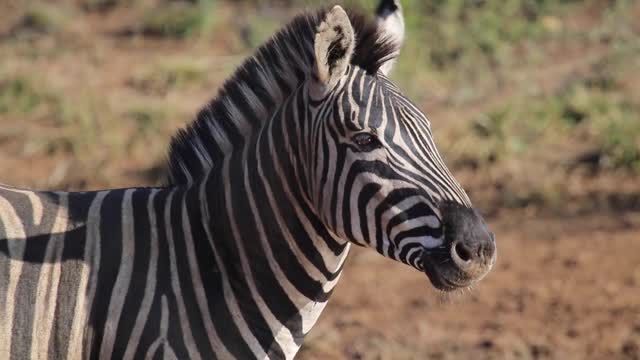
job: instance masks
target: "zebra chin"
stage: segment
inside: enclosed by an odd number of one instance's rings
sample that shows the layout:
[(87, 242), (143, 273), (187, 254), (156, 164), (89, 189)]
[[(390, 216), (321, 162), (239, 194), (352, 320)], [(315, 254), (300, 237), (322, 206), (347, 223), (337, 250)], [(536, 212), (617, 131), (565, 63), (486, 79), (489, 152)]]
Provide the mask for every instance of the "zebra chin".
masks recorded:
[(451, 291), (472, 286), (486, 276), (492, 268), (496, 261), (497, 255), (495, 240), (495, 236), (488, 228), (481, 216), (473, 209), (453, 203), (446, 203), (441, 206), (444, 226), (444, 241), (442, 245), (434, 248), (425, 248), (422, 254), (422, 267), (433, 285), (438, 289), (444, 291)]

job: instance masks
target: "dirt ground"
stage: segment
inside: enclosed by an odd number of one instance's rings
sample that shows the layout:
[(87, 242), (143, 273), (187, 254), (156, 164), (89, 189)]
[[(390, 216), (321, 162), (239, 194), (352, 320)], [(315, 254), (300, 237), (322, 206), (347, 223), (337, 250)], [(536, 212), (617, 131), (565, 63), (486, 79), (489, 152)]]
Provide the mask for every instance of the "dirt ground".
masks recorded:
[[(591, 207), (586, 211), (555, 214), (550, 211), (525, 209), (482, 208), (482, 204), (494, 204), (489, 198), (478, 201), (500, 174), (488, 175), (480, 171), (459, 179), (485, 212), (498, 241), (498, 261), (493, 271), (473, 289), (451, 294), (437, 293), (424, 274), (386, 259), (371, 250), (354, 248), (341, 280), (323, 316), (307, 338), (298, 358), (308, 359), (640, 359), (640, 184), (633, 178), (621, 186), (615, 178), (601, 177), (597, 180), (609, 185), (593, 187), (599, 191), (607, 187), (625, 205), (616, 210)], [(39, 109), (30, 115), (0, 115), (0, 182), (25, 187), (64, 189), (89, 189), (152, 184), (165, 148), (171, 133), (193, 116), (243, 54), (228, 58), (220, 41), (187, 43), (138, 38), (127, 39), (114, 36), (129, 14), (119, 10), (102, 15), (75, 16), (66, 33), (23, 41), (0, 41), (0, 63), (7, 74), (29, 74), (65, 96), (64, 106), (79, 107), (88, 97), (110, 121), (98, 122), (108, 139), (90, 147), (82, 143), (84, 132), (78, 137)], [(168, 59), (180, 62), (186, 59), (204, 59), (207, 79), (157, 95), (136, 89), (134, 79)], [(167, 122), (155, 124), (154, 134), (132, 134), (129, 104), (148, 104), (171, 107)], [(568, 75), (582, 71), (584, 60), (603, 51), (597, 48), (565, 58), (566, 66), (553, 67), (554, 72), (532, 71), (530, 75), (546, 87), (560, 86)], [(481, 110), (478, 106), (455, 108), (439, 105), (428, 107), (431, 119), (463, 119)], [(577, 186), (576, 200), (592, 197), (596, 191)], [(489, 102), (503, 102), (503, 93), (496, 93)], [(71, 154), (59, 142), (76, 148)], [(116, 152), (122, 142), (134, 144)], [(442, 126), (436, 121), (434, 133), (438, 134)], [(0, 32), (7, 32), (7, 24), (0, 26)]]

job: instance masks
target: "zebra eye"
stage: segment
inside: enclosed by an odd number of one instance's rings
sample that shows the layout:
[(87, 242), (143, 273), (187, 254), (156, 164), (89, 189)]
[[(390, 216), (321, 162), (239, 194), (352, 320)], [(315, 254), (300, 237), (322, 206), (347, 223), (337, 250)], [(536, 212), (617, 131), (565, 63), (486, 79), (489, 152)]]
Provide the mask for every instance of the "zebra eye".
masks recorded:
[(360, 134), (356, 134), (353, 138), (353, 142), (360, 146), (366, 147), (370, 147), (377, 144), (377, 139), (373, 134), (369, 133), (358, 133)]

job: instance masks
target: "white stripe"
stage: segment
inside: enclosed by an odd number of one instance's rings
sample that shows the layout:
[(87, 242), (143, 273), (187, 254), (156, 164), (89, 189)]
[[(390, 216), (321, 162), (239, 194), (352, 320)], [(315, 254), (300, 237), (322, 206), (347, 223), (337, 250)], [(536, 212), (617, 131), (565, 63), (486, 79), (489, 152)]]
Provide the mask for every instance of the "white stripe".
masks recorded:
[[(407, 230), (422, 226), (426, 226), (432, 229), (436, 229), (441, 227), (441, 223), (435, 216), (431, 215), (422, 216), (409, 219), (393, 227), (390, 232), (389, 237), (393, 239), (400, 233)], [(425, 242), (425, 246), (430, 247), (436, 247), (441, 244), (430, 245)], [(424, 201), (422, 198), (418, 198), (416, 203)], [(402, 211), (397, 211), (396, 214), (401, 212)]]
[(197, 156), (200, 161), (201, 165), (205, 172), (212, 167), (213, 163), (211, 157), (210, 159), (209, 153), (204, 146), (200, 138), (197, 134), (193, 139), (193, 147)]
[(34, 225), (38, 226), (41, 224), (43, 216), (43, 207), (42, 202), (39, 196), (37, 196), (34, 192), (30, 191), (26, 191), (25, 193), (26, 193), (31, 203), (33, 211), (33, 219)]
[(53, 324), (53, 319), (55, 312), (61, 268), (61, 257), (65, 242), (65, 233), (68, 223), (68, 195), (60, 192), (58, 209), (48, 242), (43, 263), (40, 269), (36, 292), (34, 311), (35, 311), (32, 330), (31, 359), (46, 359), (48, 356), (48, 349), (49, 341)]
[(169, 324), (168, 323), (168, 308), (166, 295), (162, 295), (161, 300), (160, 328), (159, 337), (150, 345), (145, 356), (145, 360), (151, 360), (154, 356), (160, 346), (163, 346), (166, 354), (167, 350), (173, 352), (170, 346), (167, 342), (167, 336)]
[(0, 186), (0, 189), (17, 193), (27, 196), (29, 200), (32, 207), (33, 214), (33, 222), (35, 226), (40, 226), (42, 221), (43, 215), (43, 205), (41, 199), (35, 191), (7, 188)]
[(94, 299), (96, 289), (97, 275), (99, 270), (100, 258), (100, 210), (105, 197), (110, 191), (104, 191), (97, 193), (89, 208), (85, 248), (77, 294), (74, 313), (75, 314), (70, 333), (69, 344), (67, 354), (67, 359), (72, 360), (80, 360), (84, 358), (83, 349), (83, 343), (86, 329), (89, 334), (92, 330), (87, 325), (91, 305)]
[(3, 307), (0, 312), (0, 344), (0, 359), (10, 359), (12, 331), (14, 316), (14, 304), (16, 303), (15, 294), (19, 278), (22, 271), (24, 251), (25, 251), (25, 232), (21, 222), (13, 206), (4, 198), (0, 196), (0, 222), (3, 224), (8, 245), (9, 261), (9, 281)]

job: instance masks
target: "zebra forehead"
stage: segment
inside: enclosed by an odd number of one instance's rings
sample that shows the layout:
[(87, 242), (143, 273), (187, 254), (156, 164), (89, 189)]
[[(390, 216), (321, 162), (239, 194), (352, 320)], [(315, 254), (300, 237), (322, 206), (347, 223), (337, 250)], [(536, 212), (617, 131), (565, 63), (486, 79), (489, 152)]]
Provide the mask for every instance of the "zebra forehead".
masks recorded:
[(342, 101), (345, 108), (342, 113), (346, 114), (355, 113), (356, 117), (345, 116), (344, 122), (354, 122), (358, 129), (377, 129), (389, 127), (408, 126), (413, 128), (422, 136), (431, 136), (430, 124), (425, 114), (387, 78), (381, 74), (369, 75), (363, 69), (353, 69), (345, 90), (349, 95)]

